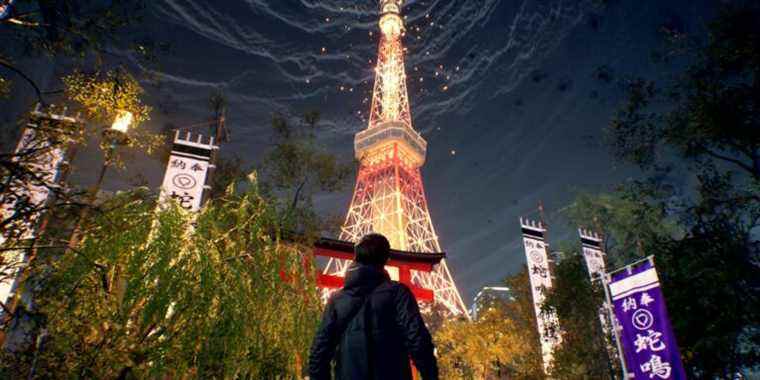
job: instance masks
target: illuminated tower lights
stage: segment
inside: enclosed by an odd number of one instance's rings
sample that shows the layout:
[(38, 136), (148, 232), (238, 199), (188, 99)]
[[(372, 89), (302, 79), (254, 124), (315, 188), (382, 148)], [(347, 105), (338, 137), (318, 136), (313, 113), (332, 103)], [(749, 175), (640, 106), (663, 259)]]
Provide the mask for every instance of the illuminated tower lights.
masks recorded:
[[(401, 39), (404, 33), (404, 24), (400, 14), (403, 0), (380, 0), (381, 14), (379, 24), (381, 33), (372, 102), (368, 128), (355, 136), (355, 154), (360, 166), (352, 201), (340, 235), (341, 239), (355, 242), (368, 233), (375, 232), (386, 235), (393, 249), (416, 252), (442, 252), (428, 210), (420, 169), (425, 162), (427, 143), (412, 125), (404, 64), (404, 51)], [(444, 260), (430, 273), (412, 271), (412, 282), (421, 287), (433, 290), (436, 303), (442, 305), (453, 315), (467, 315), (467, 311)], [(350, 262), (345, 260), (331, 259), (323, 273), (342, 276)], [(391, 276), (397, 275), (390, 267)]]

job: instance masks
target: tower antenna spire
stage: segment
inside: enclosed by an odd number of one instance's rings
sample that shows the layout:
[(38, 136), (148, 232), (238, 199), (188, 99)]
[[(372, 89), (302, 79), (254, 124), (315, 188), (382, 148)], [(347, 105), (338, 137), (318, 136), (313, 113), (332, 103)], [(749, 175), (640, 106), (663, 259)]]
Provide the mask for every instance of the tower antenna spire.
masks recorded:
[[(405, 73), (403, 38), (405, 29), (403, 19), (401, 15), (403, 0), (380, 0), (380, 14), (379, 27), (381, 32), (370, 117), (368, 127), (355, 136), (355, 154), (360, 163), (354, 195), (340, 235), (341, 240), (357, 241), (370, 232), (377, 232), (386, 236), (394, 249), (422, 253), (440, 253), (441, 249), (429, 213), (420, 170), (425, 161), (427, 144), (423, 137), (413, 129)], [(435, 302), (443, 306), (450, 314), (468, 316), (467, 311), (444, 259), (432, 272), (411, 271), (411, 280), (414, 285), (433, 290)], [(325, 270), (325, 274), (342, 276), (350, 263), (346, 260), (332, 259)]]
[(401, 8), (404, 0), (380, 0), (380, 7), (381, 14), (379, 22), (381, 33), (381, 40), (379, 45), (376, 69), (376, 75), (369, 124), (369, 128), (375, 127), (379, 124), (386, 122), (399, 122), (412, 129), (412, 125), (404, 64), (404, 48), (401, 40), (405, 32), (404, 22), (401, 16)]

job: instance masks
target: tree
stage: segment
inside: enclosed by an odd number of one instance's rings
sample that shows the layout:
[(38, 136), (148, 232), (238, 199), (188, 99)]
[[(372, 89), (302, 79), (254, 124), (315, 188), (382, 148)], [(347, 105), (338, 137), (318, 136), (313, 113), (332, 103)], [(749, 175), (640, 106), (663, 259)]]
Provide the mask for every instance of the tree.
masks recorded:
[[(262, 192), (255, 172), (242, 179), (240, 164), (233, 164), (223, 179), (224, 191), (218, 192), (196, 218), (173, 208), (156, 210), (155, 199), (143, 190), (121, 194), (98, 205), (87, 221), (80, 244), (65, 249), (54, 244), (39, 248), (43, 260), (30, 267), (31, 274), (21, 285), (35, 296), (35, 308), (20, 307), (15, 321), (32, 320), (31, 326), (17, 322), (9, 332), (21, 336), (13, 341), (31, 343), (39, 331), (38, 344), (21, 344), (5, 354), (5, 373), (30, 373), (33, 378), (63, 373), (72, 376), (125, 378), (150, 376), (284, 378), (302, 376), (303, 361), (321, 308), (310, 262), (303, 257), (310, 253), (314, 237), (325, 229), (326, 222), (311, 209), (311, 191), (336, 189), (346, 176), (344, 168), (314, 142), (315, 117), (311, 117), (311, 136), (281, 141), (266, 161), (269, 178), (297, 178), (300, 174), (317, 185), (292, 189), (296, 182), (271, 181)], [(142, 103), (112, 95), (113, 85), (92, 82), (90, 76), (75, 80), (77, 86), (107, 89), (94, 97), (78, 99), (86, 105), (93, 105), (90, 118), (107, 117), (103, 107), (115, 104), (139, 113)], [(67, 238), (66, 223), (54, 223), (44, 239), (53, 243)], [(276, 148), (290, 145), (302, 154), (279, 156)], [(300, 170), (303, 165), (315, 171), (290, 173), (286, 170)], [(127, 94), (139, 95), (139, 87), (131, 87)], [(341, 170), (324, 169), (326, 164), (340, 166)], [(137, 82), (120, 80), (130, 87)], [(236, 184), (244, 182), (238, 192)]]
[(331, 192), (343, 189), (351, 172), (349, 164), (342, 163), (331, 153), (327, 151), (318, 143), (316, 136), (319, 126), (319, 112), (310, 111), (304, 114), (303, 120), (295, 125), (283, 115), (275, 114), (272, 121), (274, 133), (274, 146), (266, 156), (263, 169), (264, 177), (262, 181), (266, 188), (285, 204), (286, 211), (283, 221), (294, 231), (309, 230), (307, 224), (318, 218), (312, 212), (311, 198), (318, 192)]
[[(605, 220), (600, 227), (608, 241), (607, 248), (610, 269), (644, 256), (654, 255), (671, 319), (687, 371), (695, 378), (732, 378), (734, 374), (758, 365), (758, 337), (755, 327), (760, 317), (758, 254), (758, 243), (752, 239), (746, 223), (748, 211), (742, 204), (727, 204), (724, 199), (733, 193), (733, 185), (726, 176), (709, 178), (702, 176), (698, 192), (700, 202), (675, 212), (664, 206), (674, 202), (668, 193), (647, 192), (648, 185), (641, 183), (631, 184), (615, 193), (595, 196), (581, 195), (568, 212), (574, 224), (593, 228), (592, 220)], [(598, 332), (578, 337), (579, 331), (593, 331), (595, 305), (588, 300), (600, 303), (603, 298), (589, 283), (580, 255), (571, 250), (571, 254), (557, 265), (557, 284), (548, 295), (547, 303), (557, 309), (561, 325), (567, 337), (556, 357), (558, 369), (562, 374), (581, 363), (599, 336)]]
[[(53, 155), (67, 155), (66, 160), (71, 160), (75, 146), (83, 144), (87, 136), (102, 133), (109, 127), (119, 112), (128, 111), (134, 115), (127, 145), (140, 151), (150, 153), (163, 143), (163, 136), (151, 134), (138, 126), (148, 119), (151, 108), (142, 103), (143, 89), (133, 76), (121, 69), (90, 75), (75, 73), (63, 78), (67, 98), (85, 113), (83, 118), (70, 120), (52, 116), (63, 112), (60, 107), (46, 107), (28, 114), (27, 134), (20, 150), (9, 153), (0, 154), (0, 178), (4, 178), (0, 186), (0, 204), (9, 207), (8, 213), (4, 210), (0, 224), (8, 239), (29, 235), (27, 229), (37, 227), (33, 222), (39, 219), (40, 215), (56, 203), (70, 205), (75, 202), (72, 193), (63, 182), (65, 175), (56, 178), (40, 172), (40, 167), (44, 167)], [(111, 146), (111, 142), (104, 138), (100, 142), (108, 165), (123, 166), (123, 160)], [(49, 192), (53, 202), (40, 202), (29, 198), (29, 185), (38, 187)], [(13, 234), (8, 236), (9, 226), (14, 226)], [(61, 171), (67, 172), (70, 168), (64, 167)]]
[[(146, 62), (155, 60), (155, 43), (150, 39), (141, 38), (139, 33), (120, 33), (135, 25), (141, 19), (142, 1), (103, 2), (95, 1), (75, 1), (19, 0), (10, 5), (10, 13), (0, 21), (0, 28), (6, 37), (0, 49), (0, 97), (10, 93), (12, 78), (19, 78), (33, 88), (40, 104), (46, 104), (49, 96), (63, 94), (63, 103), (69, 105), (76, 104), (86, 117), (76, 122), (41, 116), (38, 112), (23, 117), (20, 130), (33, 130), (33, 134), (23, 135), (29, 143), (19, 152), (0, 154), (0, 203), (4, 206), (2, 221), (3, 231), (6, 247), (30, 248), (34, 243), (18, 241), (19, 237), (30, 237), (29, 229), (36, 229), (41, 214), (57, 206), (87, 206), (88, 201), (77, 197), (80, 193), (65, 186), (65, 178), (71, 167), (64, 160), (60, 178), (48, 178), (39, 170), (40, 162), (49, 161), (51, 154), (67, 153), (67, 159), (71, 159), (77, 146), (94, 134), (99, 135), (105, 126), (111, 125), (117, 112), (130, 111), (135, 116), (135, 125), (147, 120), (150, 108), (141, 103), (142, 88), (134, 78), (122, 68), (107, 70), (106, 55), (112, 62), (116, 56), (110, 53), (111, 47), (131, 51)], [(25, 54), (37, 58), (73, 58), (74, 65), (81, 68), (93, 65), (96, 69), (86, 74), (82, 71), (63, 77), (63, 90), (45, 91), (12, 60)], [(134, 128), (128, 146), (149, 152), (156, 147), (161, 139)], [(122, 160), (103, 138), (102, 146), (108, 165), (122, 166)], [(43, 202), (30, 199), (28, 188), (30, 184), (50, 193), (49, 201)], [(42, 107), (42, 113), (63, 113), (60, 107)], [(30, 118), (35, 126), (26, 126)]]
[(657, 253), (656, 260), (674, 329), (688, 370), (696, 378), (734, 378), (736, 373), (744, 373), (760, 363), (760, 333), (757, 328), (760, 317), (760, 271), (750, 263), (758, 258), (758, 242), (750, 242), (749, 232), (730, 220), (696, 224), (685, 238), (672, 241)]
[[(81, 61), (92, 60), (102, 63), (107, 59), (113, 59), (117, 57), (112, 51), (113, 48), (131, 52), (142, 63), (155, 63), (157, 51), (165, 50), (165, 45), (158, 42), (146, 34), (133, 27), (141, 22), (146, 4), (143, 0), (133, 0), (113, 2), (105, 2), (93, 0), (78, 1), (70, 0), (18, 0), (11, 7), (10, 15), (0, 21), (0, 28), (6, 38), (0, 49), (0, 66), (30, 86), (34, 90), (38, 102), (45, 104), (45, 97), (51, 94), (42, 88), (13, 61), (19, 54), (54, 59), (65, 57)], [(0, 88), (8, 88), (11, 78), (0, 73)]]
[[(107, 130), (119, 112), (128, 111), (134, 116), (127, 141), (128, 146), (150, 153), (163, 142), (163, 137), (151, 134), (138, 127), (139, 123), (148, 120), (150, 108), (142, 103), (143, 89), (131, 75), (120, 69), (92, 75), (77, 73), (64, 77), (65, 95), (84, 112), (84, 119), (62, 118), (57, 112), (63, 113), (59, 107), (40, 108), (31, 113), (20, 148), (14, 152), (0, 155), (0, 194), (2, 237), (3, 250), (0, 265), (3, 281), (13, 281), (20, 267), (24, 276), (23, 267), (35, 258), (37, 240), (44, 239), (50, 242), (49, 236), (44, 236), (53, 210), (85, 210), (93, 206), (94, 193), (82, 198), (82, 193), (71, 189), (65, 182), (76, 147), (84, 143), (88, 135), (96, 135)], [(107, 165), (121, 167), (124, 161), (109, 140), (102, 137), (101, 144)], [(17, 297), (7, 305), (3, 299), (0, 303), (6, 311), (2, 323), (4, 328), (11, 320)], [(62, 161), (61, 168), (49, 167), (51, 161), (57, 156)], [(39, 199), (33, 195), (47, 193), (46, 199)], [(63, 220), (65, 226), (72, 226)], [(56, 176), (56, 169), (61, 173)]]
[[(19, 243), (18, 239), (28, 239), (35, 224), (41, 214), (50, 209), (51, 204), (34, 197), (32, 192), (37, 191), (41, 194), (48, 192), (50, 197), (58, 198), (62, 202), (67, 202), (66, 194), (60, 180), (64, 173), (58, 179), (45, 170), (53, 158), (65, 152), (67, 147), (72, 146), (82, 141), (83, 135), (82, 124), (74, 120), (63, 120), (47, 117), (46, 112), (55, 113), (60, 111), (53, 107), (41, 112), (34, 112), (30, 114), (24, 137), (16, 151), (9, 153), (0, 153), (0, 198), (1, 214), (0, 228), (3, 232), (0, 242), (8, 240), (11, 245)], [(61, 171), (66, 172), (69, 167), (62, 167)]]
[(556, 312), (562, 332), (562, 345), (554, 352), (551, 373), (553, 378), (562, 379), (595, 378), (595, 379), (616, 378), (619, 369), (607, 347), (613, 342), (606, 339), (599, 317), (599, 311), (604, 300), (603, 290), (598, 282), (594, 284), (590, 282), (582, 257), (577, 251), (565, 251), (565, 256), (557, 264), (555, 272), (556, 280), (552, 289), (548, 291), (544, 307)]
[[(756, 179), (760, 179), (760, 117), (757, 112), (760, 102), (760, 26), (756, 21), (760, 14), (760, 6), (747, 1), (746, 5), (725, 5), (719, 17), (710, 24), (710, 34), (704, 44), (697, 40), (685, 49), (672, 52), (676, 56), (694, 61), (687, 68), (678, 74), (673, 82), (660, 87), (656, 81), (640, 79), (630, 81), (628, 102), (620, 111), (609, 128), (615, 153), (621, 158), (645, 165), (655, 165), (662, 148), (673, 149), (680, 157), (700, 161), (709, 160), (723, 163)], [(673, 39), (682, 40), (686, 37), (674, 35)]]
[(46, 340), (35, 352), (7, 356), (1, 363), (6, 374), (31, 374), (36, 377), (143, 378), (147, 377), (248, 378), (300, 378), (301, 364), (297, 358), (305, 357), (321, 306), (314, 281), (313, 268), (305, 267), (303, 257), (309, 249), (280, 240), (279, 211), (259, 193), (257, 182), (253, 179), (240, 194), (231, 189), (222, 197), (209, 203), (196, 218), (175, 206), (156, 209), (154, 197), (142, 190), (120, 194), (105, 203), (86, 232), (81, 246), (71, 255), (49, 255), (48, 267), (37, 266), (50, 276), (37, 298), (39, 314), (45, 319)]
[[(59, 119), (47, 119), (25, 114), (18, 130), (24, 130), (30, 118), (34, 118), (36, 125), (32, 149), (0, 155), (0, 204), (15, 203), (14, 207), (24, 212), (3, 213), (3, 224), (11, 224), (27, 228), (35, 223), (23, 223), (24, 217), (28, 221), (35, 221), (42, 212), (51, 209), (54, 203), (62, 205), (88, 203), (72, 200), (72, 190), (65, 187), (63, 181), (43, 180), (35, 168), (52, 151), (67, 151), (71, 157), (77, 145), (102, 132), (102, 127), (110, 125), (117, 113), (125, 110), (134, 113), (136, 125), (147, 120), (150, 109), (139, 101), (143, 91), (135, 78), (122, 67), (110, 69), (119, 58), (111, 52), (114, 48), (130, 52), (143, 63), (155, 62), (157, 51), (164, 47), (141, 32), (129, 29), (140, 23), (145, 2), (139, 1), (102, 2), (98, 1), (46, 0), (18, 0), (9, 5), (10, 11), (0, 22), (0, 28), (5, 38), (0, 49), (0, 97), (10, 94), (11, 78), (19, 78), (34, 88), (39, 104), (46, 105), (49, 96), (54, 95), (66, 105), (75, 104), (86, 116), (76, 128)], [(51, 59), (70, 58), (77, 71), (62, 78), (64, 90), (45, 91), (14, 63), (14, 59), (22, 56)], [(19, 190), (24, 188), (25, 184), (35, 184), (51, 192), (52, 204), (31, 204)], [(134, 128), (128, 145), (149, 152), (159, 144), (161, 138)], [(121, 166), (122, 161), (103, 139), (103, 150), (109, 165)], [(62, 113), (62, 107), (43, 107), (43, 112)], [(93, 128), (84, 130), (84, 124), (95, 124)], [(64, 166), (62, 172), (67, 172), (69, 168)]]
[(229, 187), (236, 185), (243, 181), (248, 177), (241, 159), (237, 155), (230, 158), (218, 157), (214, 170), (211, 176), (211, 188), (208, 193), (207, 198), (210, 199), (215, 199), (224, 195)]
[[(110, 127), (120, 112), (129, 112), (133, 118), (128, 131), (129, 137), (125, 142), (128, 148), (133, 148), (151, 155), (165, 143), (165, 136), (155, 134), (138, 127), (150, 118), (151, 107), (144, 104), (142, 100), (144, 90), (135, 77), (122, 68), (112, 70), (87, 74), (76, 72), (62, 78), (64, 85), (66, 98), (75, 104), (83, 111), (87, 121), (94, 125), (94, 131), (90, 131), (91, 135), (98, 131), (102, 132)], [(104, 138), (101, 142), (101, 148), (104, 153), (107, 164), (117, 166), (123, 166), (123, 162), (117, 154), (116, 150), (111, 148), (112, 142)]]
[[(33, 183), (46, 188), (60, 201), (66, 193), (60, 183), (42, 180), (30, 167), (36, 165), (39, 157), (57, 149), (64, 151), (86, 140), (92, 132), (99, 134), (101, 126), (111, 124), (118, 109), (132, 111), (138, 123), (147, 120), (150, 109), (139, 102), (142, 89), (134, 78), (122, 68), (110, 70), (108, 66), (119, 60), (113, 50), (132, 53), (142, 64), (155, 62), (157, 52), (165, 47), (140, 31), (131, 29), (141, 21), (146, 2), (135, 0), (114, 2), (59, 0), (19, 0), (8, 4), (9, 11), (0, 21), (0, 29), (4, 37), (0, 50), (0, 98), (10, 94), (12, 79), (19, 79), (33, 88), (39, 104), (46, 105), (50, 96), (65, 93), (63, 103), (78, 104), (87, 115), (86, 123), (98, 123), (95, 131), (74, 130), (60, 120), (39, 120), (33, 148), (20, 153), (5, 153), (0, 156), (0, 178), (5, 179), (0, 186), (0, 203), (5, 203), (10, 199), (23, 201), (24, 197), (18, 195), (19, 184)], [(48, 91), (35, 82), (14, 60), (24, 56), (52, 60), (67, 58), (79, 71), (62, 79), (65, 89)], [(32, 220), (50, 205), (18, 204), (26, 212), (14, 214)], [(142, 148), (150, 148), (158, 140), (137, 130), (129, 145), (138, 145)], [(25, 114), (18, 130), (23, 130), (30, 118)], [(13, 219), (3, 215), (3, 223), (16, 223)], [(60, 106), (52, 112), (63, 113)], [(113, 150), (103, 149), (108, 154)]]
[[(677, 233), (661, 235), (662, 239), (643, 243), (642, 253), (655, 255), (673, 323), (688, 371), (693, 378), (731, 378), (734, 374), (760, 365), (760, 332), (756, 328), (760, 321), (760, 259), (755, 231), (760, 220), (760, 198), (757, 191), (760, 183), (760, 79), (760, 6), (752, 1), (725, 5), (716, 19), (710, 23), (708, 38), (689, 38), (683, 35), (669, 35), (680, 44), (667, 55), (670, 62), (692, 62), (673, 68), (678, 74), (672, 82), (637, 79), (629, 82), (628, 100), (609, 127), (610, 142), (616, 157), (651, 171), (651, 178), (635, 186), (657, 196), (640, 198), (639, 210), (652, 207), (662, 210), (664, 220), (677, 223)], [(679, 174), (696, 186), (696, 191), (683, 192), (674, 184)], [(689, 164), (684, 173), (673, 172), (669, 158)], [(652, 227), (638, 225), (638, 230)]]
[[(616, 268), (649, 255), (652, 246), (684, 234), (683, 227), (679, 225), (676, 217), (669, 215), (666, 204), (661, 201), (669, 198), (672, 194), (646, 181), (630, 182), (617, 188), (615, 192), (598, 194), (578, 193), (573, 202), (564, 212), (573, 228), (580, 226), (593, 230), (605, 237), (604, 242), (604, 251), (608, 253), (607, 264), (609, 268)], [(563, 242), (571, 259), (579, 254), (577, 242)]]
[(480, 311), (477, 319), (473, 321), (463, 319), (453, 320), (445, 320), (442, 325), (435, 333), (435, 337), (441, 377), (448, 379), (500, 379), (504, 378), (543, 379), (543, 370), (530, 287), (526, 267), (521, 272), (504, 280), (511, 290), (510, 299), (484, 298), (479, 305)]

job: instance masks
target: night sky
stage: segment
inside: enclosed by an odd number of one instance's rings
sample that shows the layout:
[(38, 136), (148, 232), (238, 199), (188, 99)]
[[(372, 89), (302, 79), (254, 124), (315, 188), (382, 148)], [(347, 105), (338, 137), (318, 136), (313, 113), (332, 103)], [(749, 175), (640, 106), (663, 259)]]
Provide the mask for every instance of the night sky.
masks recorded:
[[(714, 10), (715, 1), (615, 0), (428, 0), (407, 2), (407, 71), (414, 126), (428, 140), (428, 157), (423, 173), (430, 211), (453, 275), (467, 304), (478, 290), (516, 272), (524, 262), (518, 219), (521, 215), (535, 217), (538, 200), (545, 202), (552, 242), (575, 238), (573, 229), (562, 219), (562, 211), (579, 191), (602, 191), (641, 173), (614, 162), (603, 142), (603, 131), (622, 100), (621, 81), (630, 75), (663, 75), (662, 67), (652, 62), (652, 52), (664, 45), (663, 29), (686, 33), (702, 33)], [(159, 70), (150, 70), (160, 78), (160, 85), (145, 84), (154, 111), (147, 127), (160, 131), (168, 122), (178, 126), (194, 124), (209, 117), (207, 98), (215, 88), (222, 88), (229, 100), (228, 122), (233, 140), (221, 148), (224, 156), (238, 155), (246, 165), (257, 165), (271, 142), (271, 116), (274, 111), (294, 116), (314, 108), (322, 112), (323, 127), (320, 139), (326, 148), (348, 161), (353, 159), (353, 135), (366, 127), (378, 38), (376, 1), (370, 0), (250, 0), (242, 1), (151, 0), (145, 32), (171, 43), (171, 52), (161, 57)], [(124, 173), (109, 175), (107, 190), (126, 188), (136, 176), (144, 176), (154, 188), (160, 185), (164, 162), (136, 158)], [(318, 209), (344, 215), (351, 197), (352, 184), (339, 194), (318, 196)], [(51, 87), (63, 68), (29, 61), (34, 78)], [(97, 160), (84, 154), (73, 180), (83, 183), (94, 180)], [(13, 110), (32, 99), (17, 96), (1, 114), (7, 123)]]

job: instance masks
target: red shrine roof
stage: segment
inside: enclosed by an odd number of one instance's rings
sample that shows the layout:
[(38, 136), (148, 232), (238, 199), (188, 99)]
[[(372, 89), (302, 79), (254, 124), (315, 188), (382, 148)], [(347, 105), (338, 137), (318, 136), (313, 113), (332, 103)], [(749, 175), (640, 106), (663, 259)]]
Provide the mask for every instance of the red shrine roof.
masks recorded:
[[(445, 253), (425, 253), (391, 250), (390, 257), (386, 265), (387, 266), (398, 268), (398, 281), (407, 285), (418, 301), (434, 302), (434, 294), (433, 290), (414, 285), (411, 281), (411, 270), (423, 272), (431, 272), (434, 265), (438, 264), (445, 257)], [(324, 238), (320, 238), (314, 245), (314, 256), (327, 257), (346, 260), (353, 260), (354, 256), (354, 243), (346, 241)], [(344, 278), (339, 276), (319, 273), (317, 277), (317, 285), (323, 288), (334, 289), (343, 287), (344, 282)]]

